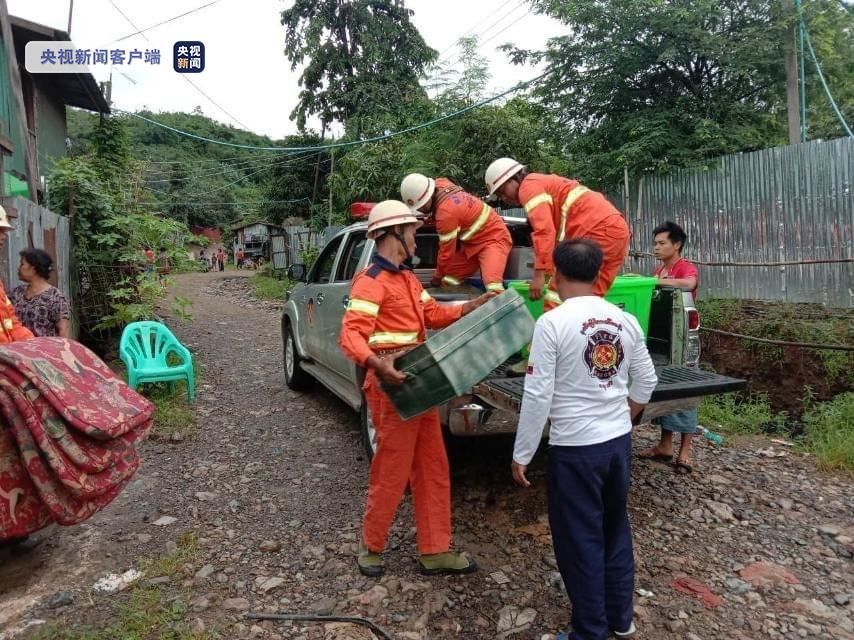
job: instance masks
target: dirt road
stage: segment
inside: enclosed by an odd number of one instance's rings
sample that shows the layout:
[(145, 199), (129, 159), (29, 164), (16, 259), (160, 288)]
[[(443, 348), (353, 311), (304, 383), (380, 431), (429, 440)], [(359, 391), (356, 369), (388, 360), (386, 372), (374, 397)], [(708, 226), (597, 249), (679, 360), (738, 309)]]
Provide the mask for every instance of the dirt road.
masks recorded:
[[(544, 452), (532, 467), (534, 490), (516, 490), (509, 475), (511, 439), (497, 438), (451, 443), (456, 544), (475, 555), (483, 569), (473, 576), (452, 579), (420, 577), (416, 571), (413, 520), (409, 504), (401, 510), (392, 534), (385, 578), (378, 582), (360, 577), (353, 564), (368, 467), (359, 442), (357, 417), (322, 388), (303, 395), (289, 391), (283, 383), (279, 316), (274, 305), (253, 301), (246, 281), (230, 273), (177, 276), (174, 292), (192, 300), (193, 322), (174, 326), (201, 366), (195, 433), (173, 441), (167, 432), (143, 444), (144, 466), (118, 501), (82, 526), (42, 533), (43, 543), (29, 554), (0, 556), (0, 637), (77, 637), (75, 628), (115, 629), (95, 637), (162, 638), (373, 638), (370, 633), (349, 625), (258, 623), (242, 618), (246, 610), (366, 615), (398, 638), (535, 638), (565, 627), (568, 611), (545, 527)], [(641, 640), (781, 638), (854, 639), (854, 495), (850, 478), (819, 473), (810, 459), (757, 438), (720, 451), (702, 443), (698, 448), (698, 473), (683, 479), (663, 465), (636, 463), (631, 508), (638, 565), (637, 617)], [(166, 607), (168, 613), (130, 633), (123, 626), (136, 592), (153, 593), (152, 607)], [(96, 593), (92, 586), (100, 577), (134, 568), (146, 570), (136, 586), (120, 593)], [(649, 427), (638, 430), (635, 449), (649, 445), (656, 433)]]

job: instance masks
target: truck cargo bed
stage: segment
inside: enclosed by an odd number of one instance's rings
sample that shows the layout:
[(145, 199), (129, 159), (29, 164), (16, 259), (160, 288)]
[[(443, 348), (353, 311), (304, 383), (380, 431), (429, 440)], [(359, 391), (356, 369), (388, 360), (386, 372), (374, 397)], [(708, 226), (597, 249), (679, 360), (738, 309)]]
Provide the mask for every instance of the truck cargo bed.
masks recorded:
[[(698, 369), (681, 366), (666, 366), (655, 369), (659, 380), (649, 403), (663, 402), (736, 391), (746, 389), (746, 381)], [(511, 378), (501, 377), (505, 371), (503, 367), (496, 370), (497, 377), (491, 377), (475, 387), (473, 393), (493, 406), (506, 410), (519, 411), (524, 391), (524, 378)]]

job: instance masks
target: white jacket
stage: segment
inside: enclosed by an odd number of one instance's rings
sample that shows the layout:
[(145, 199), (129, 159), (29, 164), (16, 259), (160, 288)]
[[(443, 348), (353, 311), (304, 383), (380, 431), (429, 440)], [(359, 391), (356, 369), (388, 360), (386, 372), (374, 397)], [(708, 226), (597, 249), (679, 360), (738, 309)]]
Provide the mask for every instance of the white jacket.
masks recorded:
[(528, 465), (537, 450), (547, 419), (551, 420), (549, 444), (559, 446), (581, 446), (601, 443), (629, 433), (632, 428), (628, 397), (640, 404), (647, 404), (657, 383), (654, 367), (645, 343), (643, 333), (635, 317), (599, 297), (588, 296), (567, 299), (558, 307), (540, 317), (535, 328), (513, 456), (515, 462)]

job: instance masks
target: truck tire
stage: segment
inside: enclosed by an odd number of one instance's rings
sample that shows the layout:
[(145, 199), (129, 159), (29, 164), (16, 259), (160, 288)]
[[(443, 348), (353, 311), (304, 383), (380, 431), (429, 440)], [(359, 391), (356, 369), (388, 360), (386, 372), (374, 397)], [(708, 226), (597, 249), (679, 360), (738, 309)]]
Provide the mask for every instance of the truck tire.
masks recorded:
[(290, 323), (286, 323), (284, 335), (284, 351), (283, 355), (285, 380), (288, 388), (297, 391), (304, 391), (309, 389), (313, 381), (312, 376), (302, 369), (300, 363), (301, 359), (298, 352), (292, 327)]
[(362, 398), (362, 403), (360, 411), (360, 421), (361, 439), (369, 462), (372, 460), (376, 451), (376, 432), (367, 402), (363, 393)]

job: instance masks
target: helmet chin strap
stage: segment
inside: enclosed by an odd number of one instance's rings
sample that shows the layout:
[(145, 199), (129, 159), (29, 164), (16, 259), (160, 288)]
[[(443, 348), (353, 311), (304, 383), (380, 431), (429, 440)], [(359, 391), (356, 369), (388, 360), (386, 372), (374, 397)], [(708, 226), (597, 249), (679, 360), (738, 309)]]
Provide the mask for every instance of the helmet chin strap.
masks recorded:
[(403, 248), (406, 255), (406, 261), (410, 260), (414, 257), (410, 253), (407, 245), (402, 236), (398, 232), (394, 231), (388, 232), (399, 241)]

